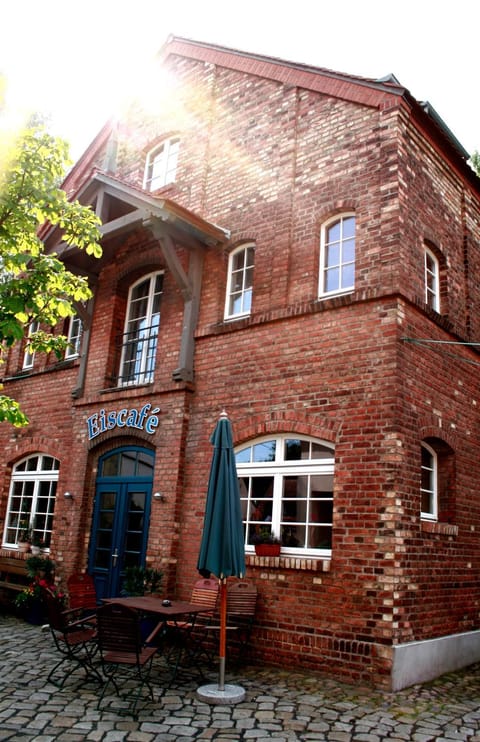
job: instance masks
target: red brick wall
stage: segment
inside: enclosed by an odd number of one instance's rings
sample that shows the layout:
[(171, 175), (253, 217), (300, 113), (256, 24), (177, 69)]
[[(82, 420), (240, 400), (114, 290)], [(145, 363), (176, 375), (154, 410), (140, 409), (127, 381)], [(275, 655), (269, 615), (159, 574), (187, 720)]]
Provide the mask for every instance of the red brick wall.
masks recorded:
[[(183, 319), (183, 300), (155, 242), (145, 230), (128, 235), (99, 276), (84, 396), (74, 402), (69, 395), (76, 384), (76, 369), (50, 372), (6, 385), (31, 414), (32, 424), (24, 431), (0, 430), (5, 462), (0, 513), (3, 519), (11, 464), (24, 453), (45, 450), (61, 459), (59, 492), (69, 489), (79, 497), (73, 504), (58, 498), (53, 550), (64, 571), (85, 564), (98, 455), (132, 439), (156, 449), (155, 486), (166, 498), (152, 505), (148, 560), (165, 571), (165, 590), (186, 598), (195, 577), (211, 453), (209, 437), (223, 407), (232, 419), (236, 444), (270, 433), (289, 432), (320, 438), (335, 444), (333, 551), (331, 562), (274, 566), (249, 560), (248, 576), (258, 583), (259, 604), (253, 640), (254, 655), (281, 664), (296, 662), (350, 679), (389, 684), (392, 644), (479, 628), (480, 592), (474, 578), (480, 566), (477, 551), (480, 510), (476, 495), (478, 471), (477, 353), (464, 347), (414, 345), (410, 339), (456, 340), (479, 337), (479, 200), (462, 173), (414, 128), (396, 96), (380, 109), (201, 62), (177, 58), (170, 63), (177, 76), (176, 106), (163, 106), (140, 123), (137, 110), (120, 128), (118, 176), (140, 186), (148, 143), (164, 133), (180, 133), (182, 146), (177, 182), (161, 193), (233, 233), (226, 249), (206, 248), (193, 385), (174, 384)], [(151, 389), (109, 391), (117, 333), (122, 332), (128, 286), (144, 272), (166, 269), (155, 381)], [(357, 214), (355, 293), (318, 302), (320, 228), (326, 217), (347, 210)], [(442, 439), (453, 453), (444, 476), (454, 523), (427, 525), (420, 520), (420, 441), (434, 438)], [(159, 431), (152, 437), (116, 438), (109, 434), (89, 445), (84, 420), (101, 406), (111, 409), (149, 399), (161, 407)], [(228, 250), (245, 239), (256, 242), (253, 309), (250, 319), (223, 323)], [(424, 240), (434, 245), (444, 259), (443, 317), (424, 309), (423, 257)], [(178, 250), (183, 265), (188, 271), (188, 251)]]

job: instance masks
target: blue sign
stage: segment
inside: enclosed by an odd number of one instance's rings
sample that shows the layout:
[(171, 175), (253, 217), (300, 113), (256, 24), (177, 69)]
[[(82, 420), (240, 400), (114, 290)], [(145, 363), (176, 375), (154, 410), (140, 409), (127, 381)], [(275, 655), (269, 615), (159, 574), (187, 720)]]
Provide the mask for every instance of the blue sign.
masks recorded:
[(91, 440), (104, 432), (118, 428), (132, 428), (144, 431), (149, 434), (154, 434), (159, 424), (158, 414), (160, 411), (160, 407), (156, 407), (152, 409), (151, 403), (147, 403), (140, 409), (129, 409), (125, 408), (107, 412), (103, 409), (87, 418), (88, 434), (88, 439)]

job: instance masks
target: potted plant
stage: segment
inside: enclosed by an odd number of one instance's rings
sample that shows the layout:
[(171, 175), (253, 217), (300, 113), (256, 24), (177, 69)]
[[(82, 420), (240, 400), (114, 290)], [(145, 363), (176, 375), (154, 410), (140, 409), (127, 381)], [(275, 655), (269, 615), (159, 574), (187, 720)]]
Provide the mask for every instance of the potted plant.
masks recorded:
[(256, 554), (260, 556), (279, 556), (281, 547), (281, 541), (273, 535), (271, 531), (267, 529), (263, 529), (259, 532), (254, 534), (251, 538), (251, 543), (254, 545)]
[(55, 563), (47, 557), (33, 556), (26, 559), (27, 573), (31, 583), (15, 597), (14, 605), (22, 617), (30, 623), (38, 625), (45, 623), (47, 619), (46, 608), (46, 599), (47, 591), (62, 608), (66, 605), (66, 594), (55, 584), (54, 577)]
[(19, 527), (17, 544), (19, 551), (23, 552), (27, 552), (29, 551), (32, 538), (32, 530), (27, 520), (23, 518), (20, 522)]
[(27, 574), (30, 579), (33, 580), (37, 578), (41, 579), (45, 579), (50, 583), (54, 583), (55, 562), (47, 556), (33, 555), (26, 559), (26, 564)]
[(158, 592), (162, 581), (163, 573), (155, 569), (146, 567), (136, 566), (130, 566), (125, 569), (125, 573), (122, 592), (128, 595), (135, 596)]

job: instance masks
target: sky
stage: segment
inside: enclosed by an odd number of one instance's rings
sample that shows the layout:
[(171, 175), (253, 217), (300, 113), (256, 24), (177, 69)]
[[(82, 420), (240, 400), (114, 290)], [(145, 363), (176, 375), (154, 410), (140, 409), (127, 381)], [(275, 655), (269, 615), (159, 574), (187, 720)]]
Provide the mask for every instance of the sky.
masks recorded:
[(118, 115), (125, 101), (142, 89), (151, 91), (150, 71), (156, 54), (171, 34), (209, 43), (375, 79), (393, 73), (418, 101), (428, 100), (468, 152), (480, 151), (480, 94), (477, 86), (479, 62), (478, 41), (480, 6), (475, 0), (458, 0), (447, 3), (440, 0), (406, 0), (394, 3), (378, 0), (131, 0), (3, 0), (0, 34), (0, 73), (6, 80), (5, 102), (0, 118), (12, 128), (20, 127), (28, 114), (34, 111), (49, 117), (49, 129), (69, 142), (72, 159), (78, 158), (111, 115)]

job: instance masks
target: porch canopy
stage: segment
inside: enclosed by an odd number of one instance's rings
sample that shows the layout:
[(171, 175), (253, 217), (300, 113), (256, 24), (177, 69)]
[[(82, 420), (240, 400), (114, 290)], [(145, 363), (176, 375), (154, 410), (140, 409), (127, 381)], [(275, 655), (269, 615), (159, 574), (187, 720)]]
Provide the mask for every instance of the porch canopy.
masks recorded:
[[(99, 260), (84, 252), (63, 242), (61, 230), (53, 227), (42, 236), (47, 252), (55, 252), (72, 273), (87, 276), (93, 288), (103, 267), (112, 261), (116, 251), (128, 235), (138, 230), (146, 230), (157, 240), (167, 267), (171, 272), (184, 300), (184, 318), (178, 365), (172, 374), (174, 381), (192, 381), (193, 375), (194, 333), (198, 316), (204, 256), (206, 249), (220, 247), (229, 241), (230, 232), (205, 220), (171, 200), (152, 195), (101, 172), (96, 172), (75, 196), (82, 205), (91, 205), (101, 220), (102, 245), (103, 253)], [(91, 308), (80, 305), (76, 308), (87, 334), (91, 324)], [(177, 254), (180, 246), (189, 252), (189, 263), (186, 272)], [(81, 367), (77, 389), (82, 390), (85, 370)]]

